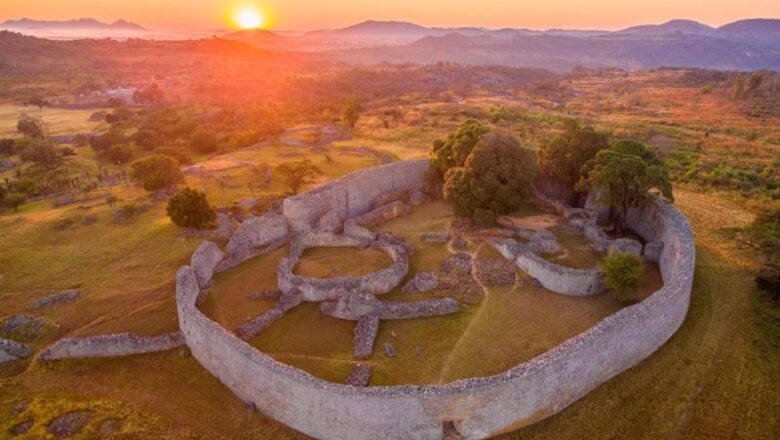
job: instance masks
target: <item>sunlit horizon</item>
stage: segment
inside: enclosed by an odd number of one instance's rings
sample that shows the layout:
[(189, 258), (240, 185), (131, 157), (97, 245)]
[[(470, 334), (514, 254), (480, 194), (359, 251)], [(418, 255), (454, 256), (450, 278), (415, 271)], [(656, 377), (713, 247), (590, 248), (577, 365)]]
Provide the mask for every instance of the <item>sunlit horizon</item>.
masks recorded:
[(616, 30), (636, 25), (661, 23), (674, 19), (690, 19), (715, 27), (734, 21), (750, 18), (780, 18), (780, 1), (755, 0), (737, 3), (725, 0), (712, 1), (704, 9), (697, 0), (669, 0), (626, 2), (615, 0), (600, 0), (588, 2), (577, 0), (559, 0), (531, 1), (518, 4), (498, 0), (479, 2), (432, 0), (424, 2), (401, 0), (388, 4), (368, 4), (354, 0), (334, 0), (326, 6), (310, 0), (225, 1), (191, 0), (184, 9), (176, 0), (137, 0), (133, 2), (109, 3), (90, 0), (74, 0), (67, 2), (56, 0), (30, 0), (26, 2), (0, 0), (0, 21), (28, 18), (38, 20), (67, 20), (81, 18), (92, 18), (105, 22), (113, 22), (122, 18), (153, 30), (185, 30), (235, 28), (254, 28), (301, 31), (344, 27), (367, 20), (388, 21), (404, 21), (432, 27), (524, 28), (542, 30), (555, 28)]

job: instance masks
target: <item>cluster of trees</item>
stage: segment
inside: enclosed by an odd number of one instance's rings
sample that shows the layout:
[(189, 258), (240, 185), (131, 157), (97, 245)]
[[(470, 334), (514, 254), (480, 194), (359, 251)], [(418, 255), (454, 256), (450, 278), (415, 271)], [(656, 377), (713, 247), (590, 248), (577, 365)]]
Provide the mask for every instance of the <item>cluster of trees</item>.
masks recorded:
[(148, 191), (155, 191), (165, 189), (173, 186), (183, 181), (183, 176), (180, 170), (178, 162), (174, 159), (168, 156), (162, 155), (151, 155), (135, 161), (131, 164), (131, 169), (130, 176), (139, 183)]
[(431, 165), (428, 178), (432, 185), (443, 184), (443, 196), (452, 203), (457, 214), (470, 219), (478, 224), (486, 226), (495, 224), (497, 216), (508, 213), (519, 208), (525, 200), (533, 194), (533, 183), (538, 171), (538, 160), (534, 151), (521, 145), (511, 133), (492, 129), (475, 120), (469, 120), (460, 125), (457, 131), (443, 140), (435, 140), (430, 155)]
[(199, 229), (203, 229), (212, 226), (216, 219), (216, 213), (212, 206), (208, 204), (206, 193), (187, 187), (177, 193), (169, 199), (167, 207), (167, 214), (173, 223), (181, 227)]

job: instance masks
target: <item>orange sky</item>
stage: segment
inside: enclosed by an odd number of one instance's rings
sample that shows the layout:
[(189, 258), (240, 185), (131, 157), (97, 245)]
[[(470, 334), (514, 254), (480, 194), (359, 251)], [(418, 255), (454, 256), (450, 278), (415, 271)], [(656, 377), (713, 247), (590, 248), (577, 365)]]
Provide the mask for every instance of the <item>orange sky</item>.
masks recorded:
[(240, 4), (256, 4), (270, 17), (274, 28), (287, 30), (341, 27), (367, 19), (412, 21), (429, 26), (444, 26), (521, 27), (537, 29), (556, 28), (582, 28), (617, 29), (637, 24), (658, 23), (674, 18), (689, 18), (716, 26), (739, 19), (760, 17), (769, 18), (780, 18), (780, 0), (463, 0), (391, 0), (382, 2), (361, 0), (99, 0), (0, 0), (0, 20), (25, 17), (41, 19), (66, 19), (90, 16), (107, 22), (123, 18), (153, 29), (208, 29), (225, 27), (229, 22), (227, 16)]

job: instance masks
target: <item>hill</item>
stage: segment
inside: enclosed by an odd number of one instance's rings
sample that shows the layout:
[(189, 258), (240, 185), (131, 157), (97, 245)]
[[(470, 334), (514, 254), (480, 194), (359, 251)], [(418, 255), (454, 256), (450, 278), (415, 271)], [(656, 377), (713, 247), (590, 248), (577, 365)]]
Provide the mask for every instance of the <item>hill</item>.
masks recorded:
[(76, 30), (80, 29), (91, 30), (113, 30), (142, 31), (146, 29), (140, 25), (120, 19), (112, 23), (104, 23), (94, 19), (89, 18), (85, 18), (61, 21), (36, 20), (25, 18), (17, 20), (8, 20), (0, 24), (0, 28), (14, 30), (40, 29), (59, 30)]
[(679, 33), (695, 35), (712, 35), (717, 29), (691, 20), (673, 20), (659, 25), (644, 25), (631, 27), (617, 32), (617, 34), (621, 34), (642, 36), (661, 35), (673, 33)]

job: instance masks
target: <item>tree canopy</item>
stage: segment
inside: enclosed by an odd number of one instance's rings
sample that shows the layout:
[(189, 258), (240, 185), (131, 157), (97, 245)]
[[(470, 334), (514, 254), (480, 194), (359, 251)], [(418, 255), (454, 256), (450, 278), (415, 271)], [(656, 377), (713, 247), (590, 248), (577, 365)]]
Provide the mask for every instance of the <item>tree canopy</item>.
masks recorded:
[(595, 158), (587, 162), (583, 169), (583, 174), (577, 186), (578, 190), (585, 191), (598, 191), (602, 196), (602, 202), (606, 203), (615, 208), (617, 212), (617, 219), (616, 226), (620, 232), (625, 228), (625, 219), (629, 209), (650, 202), (653, 197), (650, 191), (654, 189), (669, 200), (673, 200), (672, 188), (667, 170), (655, 152), (639, 142), (633, 141), (619, 141), (609, 148), (598, 152)]
[(314, 182), (314, 178), (322, 172), (319, 168), (312, 163), (308, 158), (300, 161), (284, 163), (278, 166), (276, 170), (283, 176), (288, 187), (293, 194), (297, 194), (303, 186)]
[(342, 114), (342, 121), (351, 128), (355, 127), (360, 117), (361, 111), (361, 106), (359, 102), (353, 100), (347, 103)]
[(23, 135), (30, 138), (40, 139), (44, 137), (44, 133), (42, 125), (39, 120), (34, 118), (27, 115), (22, 115), (18, 121), (17, 126), (17, 131)]
[(554, 136), (544, 143), (539, 153), (540, 165), (542, 172), (573, 188), (581, 178), (581, 170), (586, 163), (595, 157), (598, 152), (609, 147), (609, 139), (607, 134), (597, 132), (591, 127), (582, 127), (576, 120), (568, 120), (563, 132)]
[(600, 268), (604, 274), (604, 284), (612, 290), (616, 299), (621, 302), (626, 302), (630, 299), (630, 295), (637, 289), (641, 281), (643, 270), (643, 266), (641, 258), (635, 254), (619, 252), (613, 252), (603, 258), (600, 264)]
[(197, 190), (186, 187), (169, 199), (167, 207), (167, 213), (175, 225), (183, 227), (202, 229), (208, 226), (214, 222), (216, 218), (215, 210), (209, 205), (205, 193)]
[(463, 167), (467, 158), (479, 141), (482, 136), (490, 131), (488, 127), (476, 120), (467, 120), (461, 124), (456, 132), (447, 136), (444, 140), (439, 139), (434, 141), (430, 154), (430, 160), (429, 179), (433, 182), (441, 182), (448, 170), (455, 167)]
[(483, 135), (467, 157), (463, 166), (450, 168), (445, 175), (444, 195), (447, 200), (452, 202), (458, 215), (470, 218), (477, 223), (486, 226), (494, 224), (497, 216), (508, 213), (519, 208), (523, 201), (533, 194), (533, 183), (538, 171), (537, 156), (533, 150), (521, 146), (517, 139), (508, 132), (498, 131)]
[(174, 185), (184, 179), (177, 163), (173, 158), (162, 155), (153, 155), (137, 160), (131, 164), (131, 176), (143, 185), (144, 189), (151, 191), (162, 189)]

